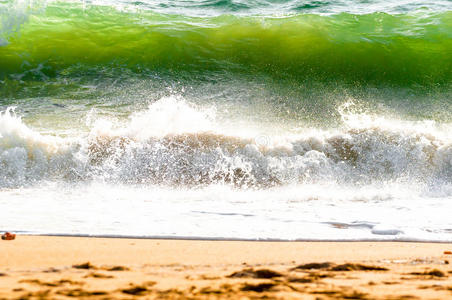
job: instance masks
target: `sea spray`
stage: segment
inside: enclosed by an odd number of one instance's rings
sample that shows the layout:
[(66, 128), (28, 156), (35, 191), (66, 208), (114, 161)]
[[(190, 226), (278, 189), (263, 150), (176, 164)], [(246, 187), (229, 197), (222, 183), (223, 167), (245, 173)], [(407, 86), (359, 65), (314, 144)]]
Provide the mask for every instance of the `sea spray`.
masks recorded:
[(343, 129), (282, 136), (268, 136), (265, 144), (259, 143), (258, 136), (243, 135), (238, 127), (235, 135), (229, 130), (222, 131), (221, 126), (212, 119), (212, 112), (199, 110), (179, 97), (163, 98), (149, 106), (148, 110), (132, 115), (128, 123), (117, 126), (105, 120), (95, 122), (89, 136), (65, 139), (41, 135), (25, 126), (10, 108), (1, 114), (1, 146), (3, 169), (3, 186), (24, 184), (24, 178), (30, 178), (32, 182), (55, 175), (61, 180), (73, 180), (76, 173), (78, 180), (104, 180), (122, 183), (139, 183), (190, 186), (222, 183), (245, 188), (264, 188), (278, 185), (328, 182), (344, 184), (366, 184), (388, 181), (415, 182), (419, 184), (451, 180), (451, 143), (448, 126), (439, 127), (433, 122), (413, 122), (392, 120), (361, 114), (345, 114), (342, 107), (344, 122)]

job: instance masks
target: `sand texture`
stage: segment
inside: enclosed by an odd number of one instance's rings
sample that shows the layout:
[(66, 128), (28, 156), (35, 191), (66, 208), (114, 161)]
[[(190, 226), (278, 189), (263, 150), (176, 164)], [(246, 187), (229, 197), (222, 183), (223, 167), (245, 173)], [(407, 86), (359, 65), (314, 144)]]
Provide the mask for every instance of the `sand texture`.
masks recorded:
[(219, 298), (242, 299), (264, 298), (269, 299), (452, 299), (452, 255), (447, 252), (452, 250), (452, 244), (428, 243), (364, 242), (258, 242), (166, 240), (33, 236), (18, 236), (14, 241), (0, 241), (0, 299), (202, 299), (215, 299)]

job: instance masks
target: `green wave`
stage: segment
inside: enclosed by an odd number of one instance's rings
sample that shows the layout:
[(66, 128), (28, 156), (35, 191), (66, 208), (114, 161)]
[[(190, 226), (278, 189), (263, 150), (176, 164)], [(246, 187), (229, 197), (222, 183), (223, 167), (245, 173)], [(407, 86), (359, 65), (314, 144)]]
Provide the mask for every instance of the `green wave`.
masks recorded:
[(127, 70), (132, 73), (167, 72), (190, 74), (208, 74), (212, 72), (236, 72), (248, 74), (263, 73), (281, 77), (302, 78), (320, 81), (341, 80), (360, 83), (386, 83), (398, 85), (450, 85), (452, 77), (452, 12), (392, 15), (381, 13), (362, 15), (342, 14), (327, 16), (306, 14), (282, 17), (244, 17), (225, 15), (219, 17), (201, 18), (136, 11), (121, 11), (105, 6), (83, 6), (72, 3), (53, 3), (39, 13), (30, 15), (15, 33), (3, 34), (7, 44), (0, 47), (0, 78), (28, 80), (42, 80), (56, 76), (89, 75), (95, 70)]

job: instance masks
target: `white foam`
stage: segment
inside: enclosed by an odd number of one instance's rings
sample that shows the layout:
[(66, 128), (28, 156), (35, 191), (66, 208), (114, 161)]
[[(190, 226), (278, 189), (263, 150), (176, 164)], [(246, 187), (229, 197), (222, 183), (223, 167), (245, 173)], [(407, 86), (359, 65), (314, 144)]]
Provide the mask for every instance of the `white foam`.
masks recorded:
[(0, 113), (0, 187), (13, 187), (30, 185), (40, 181), (49, 179), (57, 175), (57, 179), (65, 176), (68, 180), (77, 170), (81, 161), (74, 157), (79, 146), (70, 139), (65, 139), (57, 137), (42, 135), (26, 126), (22, 121), (15, 113), (13, 108), (9, 108), (5, 111)]
[[(165, 97), (154, 103), (145, 111), (132, 114), (128, 122), (120, 122), (104, 119), (91, 120), (93, 127), (89, 134), (70, 139), (43, 135), (29, 128), (10, 109), (0, 114), (0, 147), (3, 163), (10, 174), (16, 165), (21, 183), (28, 174), (34, 181), (58, 174), (63, 178), (74, 172), (83, 180), (97, 178), (127, 182), (192, 185), (216, 183), (227, 183), (251, 187), (260, 187), (298, 183), (329, 182), (343, 184), (367, 184), (391, 181), (429, 185), (449, 182), (452, 177), (452, 147), (450, 136), (432, 122), (423, 123), (392, 120), (360, 114), (344, 114), (345, 127), (340, 130), (307, 132), (298, 135), (276, 136), (265, 136), (265, 143), (261, 142), (263, 136), (250, 137), (250, 132), (243, 134), (241, 128), (236, 128), (236, 134), (232, 134), (229, 127), (226, 134), (221, 125), (215, 122), (215, 109), (204, 110), (195, 106), (178, 97)], [(69, 169), (58, 168), (58, 164)]]
[[(134, 235), (292, 239), (393, 239), (452, 240), (450, 218), (443, 213), (452, 209), (452, 148), (449, 130), (432, 122), (407, 122), (360, 114), (348, 114), (343, 128), (327, 131), (315, 130), (296, 135), (270, 136), (254, 138), (237, 127), (235, 135), (216, 121), (215, 110), (197, 107), (178, 97), (168, 97), (151, 104), (147, 110), (134, 114), (125, 122), (103, 119), (91, 114), (92, 131), (74, 138), (66, 138), (43, 135), (26, 126), (11, 108), (0, 115), (0, 209), (8, 217), (0, 221), (0, 227), (13, 226), (19, 230), (53, 233), (128, 234)], [(52, 219), (40, 222), (43, 211), (51, 211)], [(34, 200), (43, 210), (33, 207)], [(28, 218), (16, 218), (20, 214)]]
[[(0, 220), (0, 228), (38, 233), (145, 236), (158, 237), (187, 237), (261, 239), (352, 240), (374, 239), (383, 240), (433, 240), (452, 241), (452, 235), (445, 230), (451, 223), (444, 218), (437, 218), (438, 212), (450, 210), (450, 199), (428, 199), (408, 196), (413, 194), (408, 186), (391, 186), (371, 189), (342, 187), (333, 185), (314, 185), (288, 186), (262, 190), (239, 190), (223, 185), (212, 185), (201, 189), (167, 188), (156, 186), (137, 186), (116, 184), (94, 183), (83, 185), (72, 185), (49, 183), (40, 187), (3, 191), (0, 195), (0, 207), (3, 216)], [(390, 198), (379, 199), (381, 194), (392, 194)], [(398, 193), (405, 196), (400, 199)]]
[(135, 113), (131, 116), (128, 124), (118, 128), (113, 123), (106, 120), (99, 120), (94, 126), (92, 132), (95, 136), (126, 137), (141, 141), (145, 141), (151, 138), (161, 138), (169, 135), (173, 135), (212, 131), (216, 129), (213, 121), (215, 118), (215, 111), (212, 107), (210, 110), (199, 110), (193, 105), (187, 102), (182, 98), (178, 96), (171, 96), (163, 98), (149, 106), (147, 110)]

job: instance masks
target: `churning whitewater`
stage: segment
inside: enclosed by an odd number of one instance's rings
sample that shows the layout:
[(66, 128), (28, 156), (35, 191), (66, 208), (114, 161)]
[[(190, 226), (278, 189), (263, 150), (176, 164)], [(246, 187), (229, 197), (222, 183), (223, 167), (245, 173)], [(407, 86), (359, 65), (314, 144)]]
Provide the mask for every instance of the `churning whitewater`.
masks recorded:
[[(295, 184), (326, 183), (355, 186), (377, 184), (394, 181), (401, 183), (438, 186), (449, 183), (452, 179), (452, 149), (451, 126), (427, 121), (417, 122), (387, 120), (382, 117), (342, 112), (344, 124), (340, 129), (324, 131), (306, 128), (302, 133), (272, 136), (261, 132), (252, 132), (244, 128), (223, 128), (215, 122), (214, 111), (202, 111), (178, 97), (168, 97), (151, 104), (147, 110), (132, 115), (126, 123), (120, 125), (101, 119), (95, 121), (89, 133), (74, 137), (63, 138), (40, 134), (27, 127), (11, 108), (0, 114), (2, 163), (0, 187), (5, 188), (14, 188), (36, 184), (43, 181), (82, 182), (95, 180), (113, 184), (123, 183), (174, 186), (201, 187), (212, 184), (230, 185), (234, 187), (256, 189)], [(345, 103), (341, 110), (354, 104)]]
[(452, 8), (447, 0), (426, 4), (419, 1), (374, 1), (365, 5), (360, 1), (266, 1), (157, 1), (129, 2), (27, 1), (8, 0), (0, 2), (0, 229), (28, 233), (238, 239), (317, 240), (407, 240), (452, 241), (452, 222), (445, 213), (452, 210)]

